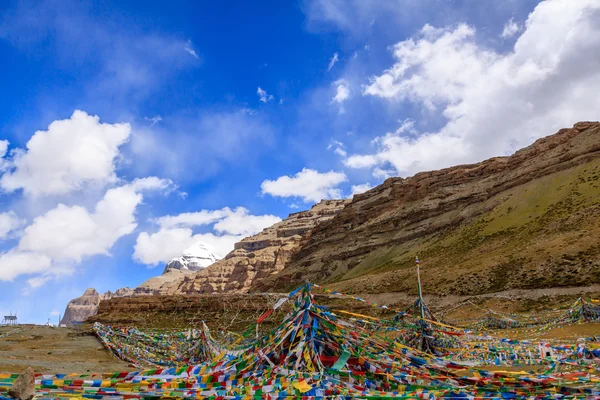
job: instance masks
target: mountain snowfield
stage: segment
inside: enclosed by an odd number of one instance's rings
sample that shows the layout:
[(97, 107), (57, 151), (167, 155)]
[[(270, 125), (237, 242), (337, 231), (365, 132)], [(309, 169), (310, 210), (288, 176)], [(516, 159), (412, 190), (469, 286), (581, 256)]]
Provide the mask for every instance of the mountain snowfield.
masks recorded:
[(221, 258), (215, 254), (214, 251), (210, 246), (203, 242), (197, 242), (185, 250), (184, 251), (181, 256), (175, 258), (168, 262), (163, 272), (164, 275), (169, 271), (175, 269), (177, 270), (193, 272), (198, 271), (214, 263)]

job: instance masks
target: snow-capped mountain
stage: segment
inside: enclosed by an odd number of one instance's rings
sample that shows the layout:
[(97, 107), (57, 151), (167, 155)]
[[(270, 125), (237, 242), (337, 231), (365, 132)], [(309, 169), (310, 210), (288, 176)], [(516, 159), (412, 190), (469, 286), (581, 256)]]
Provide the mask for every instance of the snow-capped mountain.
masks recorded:
[(171, 270), (175, 269), (183, 271), (197, 271), (206, 267), (214, 263), (220, 259), (220, 257), (216, 256), (210, 246), (202, 242), (198, 242), (186, 249), (181, 256), (173, 259), (167, 264), (162, 274), (164, 274)]

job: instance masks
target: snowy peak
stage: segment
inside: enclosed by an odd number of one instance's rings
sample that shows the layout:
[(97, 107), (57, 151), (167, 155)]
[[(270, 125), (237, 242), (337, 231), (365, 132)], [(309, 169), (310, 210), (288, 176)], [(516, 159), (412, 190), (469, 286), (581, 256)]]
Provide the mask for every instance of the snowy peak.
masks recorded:
[(171, 270), (175, 269), (183, 271), (198, 271), (214, 263), (220, 259), (208, 245), (202, 242), (198, 242), (185, 250), (181, 256), (173, 259), (167, 264), (162, 274), (164, 274)]

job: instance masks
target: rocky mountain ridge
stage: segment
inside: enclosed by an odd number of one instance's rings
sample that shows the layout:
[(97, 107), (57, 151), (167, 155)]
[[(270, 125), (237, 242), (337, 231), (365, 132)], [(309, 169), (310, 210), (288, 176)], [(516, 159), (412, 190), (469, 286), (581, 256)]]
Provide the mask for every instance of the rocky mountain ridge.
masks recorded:
[(284, 291), (305, 280), (326, 284), (340, 291), (357, 293), (414, 292), (414, 259), (417, 254), (422, 260), (422, 278), (425, 292), (444, 294), (482, 294), (517, 288), (536, 288), (586, 285), (600, 282), (600, 127), (600, 122), (582, 122), (542, 139), (508, 157), (497, 157), (479, 163), (420, 173), (408, 178), (389, 178), (381, 185), (359, 195), (332, 219), (315, 227), (309, 238), (281, 272), (254, 283), (250, 291)]
[(125, 297), (133, 295), (133, 290), (129, 288), (123, 288), (119, 289), (113, 293), (109, 291), (100, 295), (94, 288), (87, 288), (82, 296), (81, 296), (72, 300), (67, 304), (63, 317), (61, 318), (60, 325), (71, 325), (83, 322), (97, 313), (98, 306), (102, 300), (109, 300), (116, 297)]
[(255, 279), (263, 278), (281, 270), (291, 255), (299, 248), (301, 243), (315, 226), (330, 219), (346, 205), (350, 200), (325, 200), (313, 206), (310, 210), (290, 214), (286, 219), (262, 231), (235, 244), (234, 250), (221, 260), (203, 243), (198, 243), (186, 250), (182, 255), (170, 261), (161, 275), (149, 279), (134, 289), (124, 288), (100, 295), (93, 289), (87, 289), (84, 295), (69, 302), (61, 323), (67, 325), (83, 321), (91, 316), (96, 315), (100, 301), (137, 296), (148, 296), (173, 295), (221, 292), (244, 293)]
[(299, 249), (314, 227), (331, 219), (347, 204), (350, 200), (324, 200), (314, 205), (310, 210), (290, 214), (286, 219), (266, 229), (235, 244), (234, 250), (220, 260), (206, 268), (192, 274), (184, 275), (164, 284), (156, 290), (156, 294), (168, 294), (229, 293), (246, 293), (254, 281), (265, 278), (282, 270), (291, 256)]

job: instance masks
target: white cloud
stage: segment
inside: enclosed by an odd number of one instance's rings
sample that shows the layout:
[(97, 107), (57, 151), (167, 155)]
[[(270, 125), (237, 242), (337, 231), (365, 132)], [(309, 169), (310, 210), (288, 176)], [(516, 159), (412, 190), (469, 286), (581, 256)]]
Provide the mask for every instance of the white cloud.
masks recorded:
[(227, 207), (217, 210), (203, 210), (196, 212), (184, 213), (172, 216), (164, 216), (155, 220), (161, 228), (172, 228), (193, 227), (214, 224), (214, 230), (219, 233), (248, 236), (256, 233), (282, 220), (278, 217), (273, 215), (251, 215), (248, 209), (242, 207), (238, 207), (233, 210)]
[(25, 220), (18, 217), (14, 211), (9, 211), (4, 213), (0, 213), (0, 239), (4, 239), (8, 237), (10, 233), (18, 229), (23, 226), (26, 222)]
[(5, 158), (4, 158), (7, 153), (9, 144), (9, 141), (5, 140), (0, 140), (0, 172), (2, 172), (9, 164)]
[(184, 48), (185, 51), (193, 57), (197, 59), (199, 59), (199, 57), (195, 50), (194, 49), (191, 41), (189, 40), (188, 40)]
[[(160, 227), (159, 231), (154, 233), (142, 232), (137, 239), (133, 257), (136, 261), (150, 265), (155, 265), (166, 262), (181, 255), (184, 250), (199, 242), (205, 243), (214, 249), (217, 256), (223, 257), (233, 249), (234, 244), (245, 237), (253, 235), (274, 224), (281, 221), (279, 217), (271, 215), (251, 215), (245, 207), (239, 207), (233, 210), (226, 207), (218, 210), (204, 210), (171, 216), (164, 216), (154, 220)], [(213, 232), (193, 234), (192, 227), (212, 225)]]
[(600, 2), (589, 0), (573, 2), (558, 0), (548, 0), (539, 4), (529, 16), (524, 30), (511, 51), (501, 54), (480, 46), (476, 41), (474, 28), (464, 25), (441, 30), (426, 25), (416, 37), (399, 43), (392, 48), (397, 62), (382, 74), (373, 78), (363, 93), (395, 102), (408, 101), (423, 105), (430, 112), (447, 120), (441, 129), (415, 137), (405, 136), (405, 132), (387, 133), (376, 141), (377, 151), (371, 154), (354, 155), (345, 160), (349, 167), (378, 167), (378, 175), (392, 167), (398, 175), (407, 175), (425, 169), (435, 169), (459, 163), (472, 162), (500, 154), (507, 154), (530, 143), (534, 140), (582, 120), (596, 120), (600, 106), (600, 56)]
[(305, 168), (294, 176), (282, 176), (274, 180), (264, 180), (261, 185), (262, 193), (271, 195), (277, 197), (296, 197), (300, 198), (305, 202), (317, 202), (323, 199), (342, 198), (342, 191), (336, 187), (347, 180), (345, 173), (332, 171), (324, 173), (321, 173), (315, 170)]
[(386, 170), (378, 167), (373, 170), (373, 171), (372, 175), (376, 178), (380, 180), (384, 180), (389, 178), (395, 175), (397, 171), (393, 170)]
[(360, 194), (365, 192), (369, 190), (374, 187), (369, 183), (363, 183), (365, 184), (353, 185), (351, 187), (351, 195)]
[(29, 294), (32, 289), (35, 289), (40, 287), (44, 285), (53, 278), (49, 275), (45, 275), (43, 276), (37, 276), (27, 279), (27, 283), (28, 287), (22, 291), (25, 295)]
[(512, 37), (518, 33), (520, 29), (520, 26), (511, 18), (504, 26), (503, 33), (502, 31), (501, 37), (505, 38), (509, 38)]
[(339, 147), (337, 147), (334, 151), (334, 153), (342, 157), (346, 157), (347, 155), (347, 151)]
[(88, 212), (84, 207), (60, 204), (37, 218), (25, 229), (17, 247), (0, 254), (0, 280), (11, 280), (20, 275), (33, 275), (27, 281), (30, 288), (37, 288), (55, 276), (69, 274), (83, 258), (100, 254), (109, 255), (109, 251), (118, 239), (130, 233), (136, 228), (135, 215), (136, 208), (144, 199), (139, 191), (154, 190), (169, 190), (172, 186), (171, 182), (152, 177), (136, 180), (129, 184), (108, 190), (100, 201), (96, 205), (93, 213)]
[(152, 234), (145, 232), (139, 234), (135, 245), (133, 259), (144, 264), (155, 265), (161, 262), (166, 262), (181, 255), (184, 249), (190, 247), (193, 243), (193, 233), (191, 229), (187, 228), (177, 228), (173, 229), (164, 229)]
[(334, 86), (336, 87), (336, 93), (332, 100), (340, 104), (341, 104), (345, 101), (350, 98), (350, 89), (349, 82), (343, 79), (341, 79), (334, 82)]
[(273, 95), (270, 95), (264, 90), (260, 87), (258, 87), (257, 92), (258, 97), (259, 95), (259, 100), (264, 103), (274, 100), (274, 99)]
[(206, 233), (194, 234), (191, 228), (174, 228), (170, 229), (162, 229), (154, 233), (141, 232), (134, 247), (134, 253), (133, 257), (135, 261), (152, 266), (156, 266), (162, 263), (166, 263), (174, 258), (179, 257), (187, 249), (200, 242), (204, 243), (214, 250), (215, 255), (222, 258), (234, 248), (234, 244), (244, 238), (244, 236), (238, 235), (216, 235), (212, 233)]
[(50, 313), (50, 316), (59, 316), (60, 314), (60, 312), (56, 310), (52, 310)]
[(88, 184), (102, 186), (116, 181), (115, 168), (115, 160), (119, 153), (119, 147), (128, 140), (131, 130), (128, 123), (108, 124), (99, 122), (98, 116), (91, 116), (83, 111), (76, 110), (69, 119), (53, 121), (46, 131), (37, 131), (26, 144), (27, 150), (16, 151), (12, 158), (10, 171), (5, 173), (0, 179), (0, 186), (5, 190), (11, 192), (22, 188), (25, 194), (35, 196), (64, 194), (84, 188)]
[(186, 227), (190, 227), (213, 224), (219, 220), (226, 217), (232, 213), (232, 211), (229, 207), (217, 210), (203, 210), (196, 212), (183, 213), (176, 215), (169, 215), (161, 217), (155, 220), (159, 224), (161, 228)]
[(281, 221), (281, 218), (273, 215), (251, 215), (247, 209), (242, 207), (237, 207), (231, 214), (217, 222), (213, 227), (216, 232), (241, 236), (246, 237), (259, 232), (265, 228)]
[(333, 67), (339, 60), (339, 56), (337, 52), (336, 51), (330, 60), (330, 61), (328, 65), (327, 71), (330, 71)]
[(10, 281), (22, 274), (32, 274), (45, 272), (52, 267), (52, 263), (51, 258), (42, 254), (38, 254), (29, 252), (23, 252), (16, 250), (11, 250), (0, 254), (0, 281)]
[(143, 198), (141, 191), (154, 190), (164, 190), (172, 186), (171, 182), (152, 177), (136, 180), (130, 184), (108, 190), (100, 201), (96, 205), (93, 213), (88, 212), (84, 207), (60, 204), (43, 215), (35, 218), (32, 224), (27, 227), (19, 243), (19, 250), (43, 254), (51, 258), (55, 261), (68, 262), (80, 262), (82, 258), (100, 254), (109, 255), (109, 251), (118, 239), (133, 232), (136, 227), (135, 212), (138, 205), (142, 202)]

